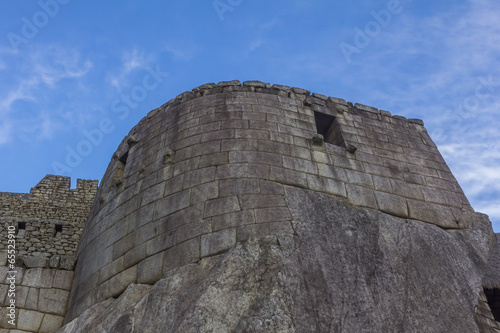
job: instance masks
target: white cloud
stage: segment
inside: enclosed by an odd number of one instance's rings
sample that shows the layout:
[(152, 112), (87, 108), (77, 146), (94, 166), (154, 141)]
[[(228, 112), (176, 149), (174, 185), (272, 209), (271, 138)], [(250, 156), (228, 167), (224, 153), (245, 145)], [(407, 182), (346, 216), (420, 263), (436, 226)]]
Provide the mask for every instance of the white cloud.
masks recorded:
[(152, 61), (151, 57), (145, 56), (144, 52), (139, 51), (136, 47), (134, 49), (123, 52), (122, 57), (122, 66), (118, 74), (108, 74), (108, 79), (112, 86), (113, 86), (119, 91), (128, 84), (127, 77), (129, 74), (138, 69), (142, 69), (148, 65)]

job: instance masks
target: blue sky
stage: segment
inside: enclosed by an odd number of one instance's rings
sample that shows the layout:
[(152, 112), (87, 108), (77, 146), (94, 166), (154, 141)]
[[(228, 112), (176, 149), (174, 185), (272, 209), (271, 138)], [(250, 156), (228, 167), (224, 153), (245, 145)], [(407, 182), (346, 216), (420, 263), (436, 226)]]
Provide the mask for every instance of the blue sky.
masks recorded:
[[(1, 1), (0, 6), (0, 152), (0, 192), (26, 192), (47, 174), (63, 174), (75, 178), (100, 179), (120, 141), (146, 113), (179, 94), (204, 83), (235, 79), (256, 80), (304, 88), (312, 91), (372, 106), (411, 118), (421, 118), (475, 209), (491, 216), (495, 230), (500, 231), (500, 23), (500, 5), (497, 0), (414, 1), (408, 0), (358, 1), (302, 0), (210, 0), (146, 1), (43, 0), (39, 1)], [(83, 152), (77, 158), (71, 151)]]

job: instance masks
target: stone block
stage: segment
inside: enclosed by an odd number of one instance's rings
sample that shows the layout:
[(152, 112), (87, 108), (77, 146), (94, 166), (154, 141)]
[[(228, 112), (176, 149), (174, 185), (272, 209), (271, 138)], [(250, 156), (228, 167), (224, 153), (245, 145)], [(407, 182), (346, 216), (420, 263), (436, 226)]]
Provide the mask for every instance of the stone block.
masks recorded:
[(60, 260), (59, 267), (60, 269), (67, 270), (74, 270), (76, 261), (76, 258), (73, 256), (69, 256), (63, 255)]
[(392, 179), (379, 176), (372, 176), (373, 183), (374, 185), (374, 189), (380, 191), (390, 193), (392, 192), (391, 181), (391, 180)]
[(346, 170), (342, 168), (331, 166), (333, 165), (327, 164), (318, 163), (317, 168), (318, 166), (318, 172), (319, 176), (323, 177), (330, 178), (344, 182), (347, 182)]
[(235, 138), (240, 139), (250, 139), (265, 140), (269, 140), (270, 136), (269, 131), (264, 130), (252, 129), (235, 129)]
[(156, 237), (150, 240), (146, 243), (146, 252), (148, 256), (159, 252), (169, 248), (175, 245), (176, 231), (177, 230), (173, 230), (163, 233)]
[(179, 227), (176, 231), (176, 243), (181, 243), (187, 240), (198, 236), (203, 234), (210, 233), (212, 230), (211, 226), (210, 219), (194, 221), (183, 225)]
[(40, 312), (23, 309), (20, 309), (18, 314), (17, 325), (17, 329), (30, 332), (39, 332), (42, 321), (44, 314)]
[[(5, 266), (7, 262), (8, 256), (8, 252), (5, 250), (1, 250), (0, 253), (0, 267)], [(1, 273), (0, 276), (0, 281), (2, 281), (1, 277)]]
[(255, 80), (251, 80), (249, 81), (245, 81), (243, 82), (243, 86), (258, 87), (262, 88), (266, 88), (267, 86), (267, 84), (263, 82)]
[(282, 161), (280, 155), (275, 154), (271, 153), (256, 151), (231, 151), (229, 154), (229, 163), (250, 163), (271, 165), (282, 166)]
[(146, 257), (146, 244), (145, 242), (141, 244), (136, 246), (127, 252), (124, 256), (124, 258), (123, 262), (124, 268), (128, 268), (133, 266), (140, 262), (142, 259)]
[(10, 269), (6, 266), (0, 266), (0, 283), (1, 283), (5, 282), (6, 277), (8, 276), (8, 272)]
[(346, 197), (347, 193), (346, 194), (345, 184), (344, 182), (334, 179), (327, 178), (313, 175), (307, 175), (307, 181), (309, 189), (321, 192), (339, 196)]
[(376, 175), (384, 177), (396, 179), (401, 180), (403, 179), (403, 173), (400, 171), (388, 168), (383, 166), (371, 164), (369, 163), (363, 163), (366, 172), (372, 175)]
[(136, 265), (126, 270), (121, 272), (113, 277), (109, 280), (109, 286), (110, 296), (115, 297), (119, 296), (131, 283), (136, 283), (137, 275), (137, 265)]
[(226, 229), (220, 231), (201, 236), (201, 257), (204, 257), (218, 254), (226, 251), (235, 246), (236, 242), (236, 229)]
[(213, 182), (206, 183), (193, 187), (191, 190), (191, 205), (200, 204), (198, 203), (203, 203), (208, 200), (216, 198), (219, 196), (219, 184), (218, 180)]
[(25, 306), (26, 309), (34, 310), (38, 310), (38, 306), (39, 290), (38, 288), (29, 288), (26, 299)]
[(64, 316), (58, 316), (49, 314), (45, 314), (41, 323), (41, 324), (40, 328), (38, 332), (41, 333), (51, 333), (55, 332), (60, 328), (63, 326), (64, 320)]
[(191, 171), (185, 174), (183, 188), (186, 189), (190, 188), (194, 186), (208, 182), (214, 180), (216, 167), (206, 167), (208, 168), (199, 169)]
[(118, 273), (118, 272), (123, 271), (124, 267), (123, 262), (124, 257), (122, 256), (117, 259), (102, 268), (99, 272), (99, 278), (98, 283), (102, 283)]
[[(17, 285), (16, 288), (16, 306), (19, 308), (25, 308), (27, 298), (28, 294), (30, 288), (25, 286)], [(1, 299), (5, 299), (5, 304), (7, 304), (8, 296), (6, 299), (5, 297)], [(6, 293), (2, 295), (6, 296)]]
[(307, 178), (305, 173), (279, 167), (270, 167), (269, 179), (283, 184), (301, 187), (303, 188), (307, 188)]
[(255, 223), (255, 216), (253, 210), (243, 210), (241, 211), (215, 216), (212, 219), (212, 231), (216, 231), (235, 227), (243, 225)]
[(205, 203), (203, 217), (209, 217), (222, 214), (238, 211), (240, 210), (240, 207), (238, 199), (236, 196), (229, 196), (231, 197), (226, 197), (215, 199), (210, 200)]
[(361, 110), (370, 112), (375, 113), (380, 113), (380, 112), (377, 108), (365, 105), (359, 103), (355, 103), (354, 106), (355, 107)]
[(232, 150), (241, 151), (239, 150), (244, 151), (257, 150), (258, 148), (258, 141), (255, 139), (246, 140), (244, 139), (232, 139), (228, 140), (224, 140), (221, 144), (221, 151), (234, 151)]
[(325, 164), (330, 164), (330, 156), (327, 154), (323, 152), (318, 151), (314, 150), (316, 151), (312, 151), (312, 158), (314, 162)]
[(331, 102), (347, 106), (347, 102), (343, 99), (338, 98), (334, 97), (328, 97), (328, 101)]
[(142, 284), (148, 284), (152, 285), (163, 277), (163, 257), (165, 253), (161, 252), (157, 254), (149, 257), (143, 260), (138, 264), (137, 277), (137, 283)]
[(47, 288), (51, 288), (53, 283), (54, 274), (54, 270), (50, 269), (37, 268), (27, 269), (24, 275), (23, 281), (23, 285), (30, 287)]
[(422, 187), (423, 196), (426, 202), (430, 202), (460, 208), (462, 207), (462, 201), (456, 193), (447, 191), (445, 190), (427, 187)]
[(217, 167), (216, 178), (220, 179), (235, 178), (254, 178), (267, 179), (269, 172), (269, 166), (265, 165), (251, 164), (234, 164), (219, 166)]
[(421, 201), (413, 200), (408, 199), (409, 215), (410, 218), (422, 221), (431, 223), (444, 228), (458, 228), (460, 227), (456, 220), (454, 222), (454, 217), (451, 211), (448, 207), (436, 204)]
[(229, 154), (226, 152), (221, 152), (219, 153), (215, 153), (207, 155), (203, 155), (199, 157), (198, 166), (200, 168), (210, 167), (215, 166), (227, 164), (229, 160)]
[(258, 179), (225, 179), (219, 181), (219, 192), (221, 197), (225, 196), (229, 196), (237, 194), (247, 194), (260, 193), (260, 184)]
[(391, 193), (398, 195), (402, 197), (414, 199), (424, 201), (424, 197), (422, 191), (426, 187), (420, 186), (422, 185), (411, 184), (403, 181), (391, 179), (391, 186), (392, 190)]
[(260, 193), (263, 194), (274, 194), (279, 195), (284, 194), (284, 190), (283, 185), (276, 182), (264, 180), (259, 180), (260, 188)]
[(221, 129), (221, 130), (209, 132), (207, 133), (203, 133), (201, 138), (201, 142), (206, 142), (218, 140), (222, 140), (235, 138), (235, 133), (234, 129)]
[(164, 255), (163, 268), (163, 277), (172, 269), (196, 262), (200, 259), (200, 239), (201, 238), (197, 237), (184, 242), (173, 247), (167, 250)]
[(22, 259), (26, 268), (42, 268), (50, 266), (48, 264), (49, 262), (47, 257), (39, 255), (38, 256), (34, 255), (28, 255), (30, 256), (26, 256)]
[(165, 190), (165, 182), (164, 182), (162, 183), (161, 183), (151, 187), (143, 192), (141, 205), (144, 206), (150, 203), (160, 199), (163, 197)]
[(292, 146), (290, 150), (290, 155), (291, 157), (295, 157), (300, 159), (304, 159), (310, 161), (312, 161), (311, 152), (310, 148), (306, 147), (294, 146)]
[(377, 200), (378, 206), (381, 211), (400, 217), (407, 218), (408, 216), (408, 209), (406, 199), (399, 196), (383, 192), (375, 191), (375, 196)]
[(71, 288), (74, 276), (74, 272), (73, 271), (61, 270), (57, 270), (54, 274), (54, 278), (52, 286), (54, 288), (62, 289), (67, 290), (71, 290)]
[(253, 194), (245, 194), (239, 196), (240, 202), (242, 209), (255, 208), (276, 207), (283, 206), (287, 206), (283, 195), (275, 195)]
[(185, 208), (189, 206), (190, 202), (190, 194), (189, 190), (184, 190), (184, 191), (173, 194), (166, 197), (157, 201), (154, 208), (154, 220), (171, 214)]
[(293, 92), (297, 94), (306, 95), (310, 95), (311, 92), (307, 90), (301, 88), (295, 87), (293, 87), (291, 88), (292, 92)]
[(261, 208), (255, 209), (255, 213), (256, 223), (274, 222), (279, 221), (284, 221), (291, 220), (292, 218), (291, 214), (288, 207), (274, 207), (270, 208)]
[(58, 255), (54, 255), (49, 258), (49, 267), (52, 268), (58, 268), (60, 261), (60, 256)]
[(40, 311), (41, 310), (46, 313), (64, 316), (66, 313), (66, 306), (68, 302), (69, 298), (70, 292), (66, 290), (52, 288), (50, 289), (40, 288), (38, 307)]
[(197, 92), (202, 91), (216, 87), (216, 84), (214, 83), (209, 83), (198, 86), (192, 89), (193, 92)]
[(373, 208), (377, 209), (378, 207), (375, 196), (373, 190), (368, 188), (356, 185), (350, 184), (346, 184), (347, 196), (349, 202), (354, 205), (359, 206)]
[(316, 163), (312, 162), (309, 160), (302, 159), (293, 157), (283, 156), (283, 167), (297, 171), (312, 174), (317, 174), (318, 172)]
[(348, 183), (353, 184), (355, 184), (373, 188), (373, 183), (372, 176), (369, 174), (356, 171), (352, 170), (345, 170), (346, 174), (348, 182)]
[(324, 95), (317, 93), (312, 93), (312, 97), (314, 97), (324, 101), (327, 101), (328, 99), (328, 97)]

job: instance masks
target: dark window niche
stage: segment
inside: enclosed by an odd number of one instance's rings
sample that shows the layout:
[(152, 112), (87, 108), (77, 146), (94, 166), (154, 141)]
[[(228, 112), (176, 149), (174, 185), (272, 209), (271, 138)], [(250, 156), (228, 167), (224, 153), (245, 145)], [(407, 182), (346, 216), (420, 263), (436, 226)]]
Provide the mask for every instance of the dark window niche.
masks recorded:
[(346, 147), (341, 131), (340, 126), (337, 121), (337, 120), (334, 116), (318, 112), (314, 112), (317, 133), (322, 135), (325, 142), (339, 146)]
[(64, 227), (60, 224), (56, 224), (55, 227), (54, 231), (54, 235), (52, 235), (56, 238), (57, 238), (61, 237), (63, 228)]
[(492, 288), (494, 289), (486, 289), (485, 287), (484, 292), (485, 293), (488, 303), (488, 304), (494, 317), (496, 321), (500, 322), (500, 289)]
[(121, 179), (123, 176), (125, 169), (128, 157), (128, 151), (120, 157), (117, 162), (116, 169), (115, 173), (113, 178), (114, 180), (115, 185), (119, 185), (121, 183)]
[(24, 222), (18, 222), (18, 227), (17, 236), (21, 237), (24, 236), (24, 235), (26, 231), (26, 223)]

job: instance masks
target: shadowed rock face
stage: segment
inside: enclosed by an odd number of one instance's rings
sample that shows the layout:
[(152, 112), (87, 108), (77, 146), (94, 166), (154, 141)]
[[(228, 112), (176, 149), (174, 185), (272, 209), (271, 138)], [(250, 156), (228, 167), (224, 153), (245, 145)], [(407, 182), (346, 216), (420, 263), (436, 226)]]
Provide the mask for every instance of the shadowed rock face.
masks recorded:
[(198, 262), (173, 269), (153, 286), (132, 284), (119, 298), (106, 300), (93, 306), (57, 332), (332, 332), (479, 332), (475, 319), (475, 309), (482, 286), (482, 279), (489, 252), (493, 244), (494, 235), (487, 217), (480, 214), (473, 215), (470, 228), (451, 231), (423, 222), (395, 217), (376, 210), (352, 206), (345, 199), (295, 187), (286, 186), (284, 196), (291, 213), (294, 234), (256, 237), (238, 243), (226, 253), (203, 258)]

